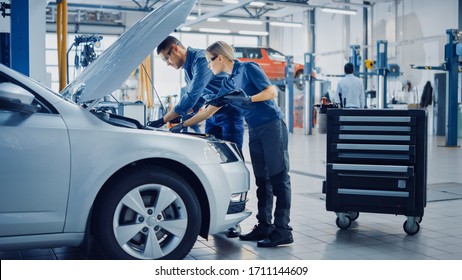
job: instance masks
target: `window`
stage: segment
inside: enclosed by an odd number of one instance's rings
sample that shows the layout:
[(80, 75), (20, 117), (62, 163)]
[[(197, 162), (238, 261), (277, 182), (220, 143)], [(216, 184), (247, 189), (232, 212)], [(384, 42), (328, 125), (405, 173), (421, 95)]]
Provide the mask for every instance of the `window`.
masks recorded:
[(260, 49), (248, 49), (247, 52), (248, 53), (247, 57), (253, 59), (260, 59), (262, 58), (262, 54)]
[(244, 58), (244, 52), (243, 48), (238, 48), (240, 47), (236, 48), (235, 49), (235, 58)]
[(281, 53), (273, 49), (269, 48), (267, 50), (268, 57), (269, 56), (272, 60), (285, 61), (285, 56)]

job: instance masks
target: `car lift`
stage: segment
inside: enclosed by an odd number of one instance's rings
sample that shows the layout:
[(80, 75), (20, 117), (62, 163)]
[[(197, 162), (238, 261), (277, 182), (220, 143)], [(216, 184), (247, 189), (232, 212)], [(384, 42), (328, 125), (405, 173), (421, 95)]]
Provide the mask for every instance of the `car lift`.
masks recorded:
[(294, 125), (293, 126), (294, 118), (293, 116), (294, 112), (294, 103), (293, 99), (294, 95), (294, 88), (293, 84), (296, 80), (293, 75), (294, 75), (293, 56), (285, 56), (286, 61), (285, 72), (285, 78), (283, 79), (269, 80), (273, 85), (277, 86), (279, 90), (284, 90), (285, 95), (284, 96), (284, 101), (282, 104), (282, 100), (278, 98), (280, 104), (277, 104), (282, 108), (284, 104), (284, 109), (285, 121), (288, 128), (288, 133), (293, 133), (293, 129)]
[[(359, 53), (360, 47), (359, 45), (351, 45), (352, 55), (349, 60), (354, 66), (354, 75), (358, 76), (363, 75), (366, 80), (368, 75), (376, 75), (378, 78), (378, 88), (379, 88), (377, 108), (386, 108), (387, 77), (390, 72), (387, 62), (387, 40), (379, 40), (377, 43), (377, 62), (374, 68), (375, 72), (359, 72), (361, 63), (361, 57)], [(314, 94), (315, 88), (313, 83), (317, 80), (311, 74), (315, 66), (314, 61), (314, 54), (309, 52), (304, 54), (304, 73), (303, 77), (304, 85), (304, 96), (310, 98), (305, 98), (304, 108), (313, 108), (314, 104)], [(291, 133), (293, 130), (293, 124), (291, 125), (293, 110), (288, 104), (293, 98), (293, 85), (291, 90), (286, 88), (286, 118), (288, 122), (289, 130)], [(304, 115), (304, 135), (312, 135), (313, 121), (313, 115), (311, 110), (305, 110)], [(287, 73), (292, 69), (293, 72), (293, 66), (291, 67), (286, 66), (286, 80), (292, 79), (294, 73)], [(326, 75), (330, 77), (344, 77), (344, 74), (340, 75)], [(290, 60), (286, 58), (287, 64), (285, 65), (290, 65)], [(294, 84), (291, 81), (290, 84)]]
[(462, 33), (459, 33), (457, 29), (448, 29), (446, 32), (448, 40), (445, 46), (445, 62), (440, 66), (416, 66), (412, 64), (410, 65), (412, 69), (425, 70), (439, 70), (448, 72), (448, 80), (447, 84), (448, 92), (446, 105), (447, 109), (446, 143), (445, 147), (458, 147), (457, 143), (458, 133), (458, 96), (457, 98), (458, 90), (458, 75), (462, 70), (462, 64), (457, 57), (462, 56)]
[(294, 99), (293, 101), (294, 95), (294, 63), (293, 56), (286, 56), (285, 79), (285, 119), (288, 130), (289, 133), (293, 133), (294, 121)]
[(314, 55), (311, 53), (304, 53), (304, 72), (303, 76), (304, 84), (304, 97), (305, 95), (304, 104), (304, 120), (303, 129), (304, 135), (312, 135), (313, 121), (313, 115), (312, 110), (307, 108), (314, 108), (315, 94), (315, 88), (314, 83), (316, 79), (313, 77), (312, 72), (314, 68)]
[[(371, 76), (373, 75), (377, 76), (377, 85), (378, 90), (377, 95), (377, 108), (387, 108), (387, 82), (388, 76), (391, 72), (390, 68), (393, 68), (396, 72), (397, 66), (393, 67), (388, 64), (387, 57), (387, 50), (388, 42), (385, 40), (377, 40), (377, 51), (376, 62), (374, 66), (374, 72), (359, 72), (361, 63), (360, 49), (360, 45), (351, 45), (350, 47), (352, 50), (352, 55), (349, 60), (354, 66), (354, 75), (358, 77), (362, 75), (366, 80), (367, 76)], [(367, 81), (364, 82), (365, 85), (364, 88), (366, 88)], [(393, 75), (399, 75), (399, 73), (393, 73)]]
[[(299, 81), (294, 78), (294, 65), (293, 56), (286, 56), (285, 79), (285, 119), (289, 133), (293, 133), (294, 123), (294, 83)], [(313, 108), (314, 102), (314, 83), (315, 79), (312, 75), (312, 71), (314, 67), (314, 61), (312, 53), (305, 53), (304, 64), (304, 71), (302, 81), (304, 85), (303, 87), (304, 97), (309, 96), (309, 98), (304, 98), (304, 108)], [(308, 110), (304, 109), (304, 116), (303, 125), (304, 135), (311, 135), (313, 126), (313, 117), (312, 110)]]

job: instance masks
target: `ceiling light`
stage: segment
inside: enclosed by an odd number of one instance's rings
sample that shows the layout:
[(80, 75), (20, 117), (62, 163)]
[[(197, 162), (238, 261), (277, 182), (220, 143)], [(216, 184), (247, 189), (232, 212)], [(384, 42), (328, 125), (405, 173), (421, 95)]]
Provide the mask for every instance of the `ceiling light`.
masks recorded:
[(234, 19), (228, 19), (228, 22), (231, 23), (245, 24), (256, 25), (260, 25), (264, 23), (260, 20), (244, 19), (236, 19), (232, 18)]
[(228, 29), (222, 29), (206, 28), (200, 28), (199, 30), (200, 32), (211, 33), (217, 33), (228, 34), (232, 32)]
[(238, 33), (242, 35), (249, 35), (264, 36), (268, 36), (269, 33), (265, 31), (239, 31)]
[(258, 1), (253, 2), (249, 3), (249, 6), (253, 7), (260, 8), (264, 7), (266, 4), (266, 3)]
[(180, 30), (183, 31), (190, 31), (193, 29), (190, 27), (181, 27)]
[(235, 4), (239, 2), (239, 0), (223, 0), (224, 3)]
[(207, 18), (207, 21), (210, 22), (219, 22), (220, 20), (220, 19), (215, 17), (214, 17)]
[(290, 22), (270, 22), (269, 24), (273, 26), (288, 27), (293, 27), (298, 28), (303, 26), (303, 24), (302, 23)]
[(325, 7), (321, 9), (321, 11), (331, 13), (343, 14), (348, 15), (356, 15), (357, 13), (357, 11), (352, 9), (347, 9), (335, 8)]

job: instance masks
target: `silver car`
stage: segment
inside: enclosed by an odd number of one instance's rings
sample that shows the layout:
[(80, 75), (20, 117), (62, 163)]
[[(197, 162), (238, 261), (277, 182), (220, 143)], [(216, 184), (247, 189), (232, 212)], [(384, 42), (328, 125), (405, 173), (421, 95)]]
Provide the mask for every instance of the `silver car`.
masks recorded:
[(249, 171), (232, 143), (221, 141), (206, 135), (186, 135), (151, 129), (134, 120), (95, 109), (97, 101), (121, 85), (133, 69), (170, 33), (185, 20), (194, 4), (194, 0), (171, 0), (152, 12), (125, 33), (59, 95), (33, 80), (0, 64), (0, 251), (29, 248), (43, 248), (80, 245), (92, 235), (108, 259), (182, 259), (189, 253), (199, 235), (205, 237), (223, 231), (247, 218), (251, 214), (245, 207), (249, 185)]

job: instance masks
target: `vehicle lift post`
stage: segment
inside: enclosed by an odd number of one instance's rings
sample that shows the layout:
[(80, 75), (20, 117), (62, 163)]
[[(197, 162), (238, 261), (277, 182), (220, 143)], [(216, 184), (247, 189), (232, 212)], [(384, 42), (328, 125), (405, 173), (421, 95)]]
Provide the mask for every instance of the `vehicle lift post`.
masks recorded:
[(349, 62), (353, 64), (354, 68), (354, 75), (358, 77), (359, 77), (360, 65), (361, 65), (360, 46), (358, 45), (351, 45), (350, 47), (352, 50), (352, 54), (349, 58)]
[(313, 126), (313, 114), (312, 109), (314, 105), (314, 84), (315, 78), (311, 75), (314, 67), (314, 57), (312, 53), (304, 53), (304, 73), (303, 77), (304, 83), (304, 123), (303, 125), (304, 135), (311, 135), (313, 134), (312, 130)]
[(388, 71), (387, 60), (387, 46), (388, 42), (385, 40), (377, 40), (377, 51), (376, 73), (378, 80), (377, 89), (377, 108), (381, 109), (383, 108), (387, 108), (387, 75)]
[[(367, 87), (367, 83), (368, 75), (373, 75), (373, 73), (368, 73), (366, 67), (362, 67), (364, 68), (364, 72), (360, 72), (361, 62), (362, 64), (362, 58), (360, 52), (360, 45), (352, 45), (350, 46), (352, 53), (351, 51), (351, 55), (349, 58), (349, 62), (353, 64), (354, 68), (354, 75), (359, 78), (360, 78), (362, 74), (363, 78), (363, 84), (365, 90)], [(368, 103), (364, 99), (365, 104)], [(365, 99), (367, 98), (365, 95)]]
[(294, 67), (293, 56), (286, 56), (285, 79), (285, 95), (286, 93), (285, 100), (286, 124), (288, 128), (288, 133), (293, 133), (294, 121)]
[(448, 40), (447, 44), (445, 46), (445, 62), (440, 66), (420, 66), (410, 65), (412, 69), (425, 70), (439, 70), (448, 72), (447, 89), (448, 87), (447, 104), (446, 102), (447, 114), (446, 139), (446, 147), (457, 147), (458, 129), (458, 75), (462, 70), (461, 64), (459, 61), (458, 57), (462, 55), (462, 35), (458, 33), (458, 29), (448, 29), (446, 32)]
[[(350, 47), (352, 50), (352, 54), (349, 58), (349, 62), (351, 62), (354, 66), (354, 75), (358, 77), (363, 76), (364, 89), (367, 85), (367, 77), (376, 75), (378, 80), (377, 91), (377, 103), (376, 108), (387, 108), (387, 78), (389, 71), (387, 61), (387, 44), (388, 44), (386, 40), (377, 40), (377, 54), (376, 63), (374, 68), (374, 72), (367, 72), (366, 68), (364, 72), (360, 72), (361, 61), (360, 50), (360, 45), (351, 45)], [(339, 75), (324, 75), (330, 77), (343, 77), (346, 75), (342, 74), (343, 75), (337, 74)], [(305, 68), (307, 67), (305, 61)]]

